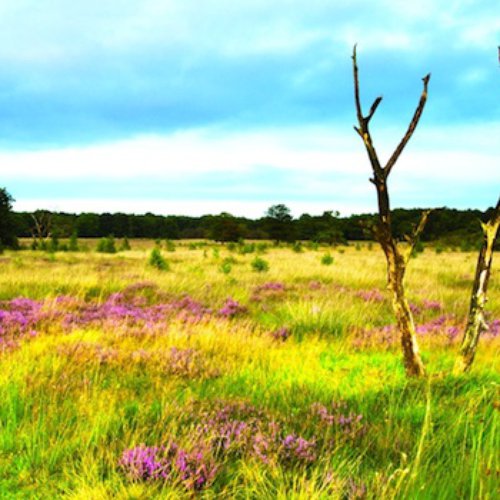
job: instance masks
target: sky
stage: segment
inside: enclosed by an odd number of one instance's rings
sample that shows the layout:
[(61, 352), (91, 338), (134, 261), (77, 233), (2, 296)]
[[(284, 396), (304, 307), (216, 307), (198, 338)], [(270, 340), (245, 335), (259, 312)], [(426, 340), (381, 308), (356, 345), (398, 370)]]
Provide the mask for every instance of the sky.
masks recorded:
[(16, 199), (15, 210), (49, 209), (70, 212), (85, 211), (198, 215), (223, 212), (259, 218), (271, 204), (285, 203), (295, 215), (337, 210), (343, 215), (377, 211), (374, 187), (368, 180), (372, 171), (361, 140), (353, 130), (356, 118), (354, 110), (351, 53), (357, 42), (362, 100), (366, 112), (378, 94), (384, 98), (371, 122), (372, 135), (381, 160), (386, 160), (405, 132), (422, 91), (422, 76), (431, 72), (428, 99), (420, 124), (391, 174), (389, 188), (393, 207), (423, 207), (486, 208), (495, 204), (500, 192), (500, 69), (497, 46), (500, 42), (500, 11), (497, 0), (400, 1), (392, 0), (237, 0), (1, 0), (0, 5), (0, 184)]

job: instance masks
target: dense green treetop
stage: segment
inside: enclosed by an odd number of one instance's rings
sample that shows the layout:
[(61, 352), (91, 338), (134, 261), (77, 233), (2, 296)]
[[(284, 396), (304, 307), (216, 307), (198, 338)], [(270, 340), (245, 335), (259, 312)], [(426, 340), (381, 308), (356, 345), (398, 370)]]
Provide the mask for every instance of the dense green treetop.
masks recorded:
[(0, 248), (7, 247), (17, 247), (17, 234), (18, 228), (16, 224), (16, 219), (12, 211), (12, 204), (14, 200), (5, 188), (0, 188)]

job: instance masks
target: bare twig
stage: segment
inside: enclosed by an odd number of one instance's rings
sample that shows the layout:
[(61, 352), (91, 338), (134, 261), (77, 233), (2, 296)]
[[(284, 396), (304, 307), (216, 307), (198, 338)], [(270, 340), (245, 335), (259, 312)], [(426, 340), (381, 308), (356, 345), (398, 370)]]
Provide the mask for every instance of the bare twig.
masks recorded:
[(411, 256), (420, 236), (424, 229), (428, 219), (428, 217), (432, 211), (431, 209), (427, 209), (422, 212), (419, 222), (415, 227), (411, 235), (407, 236), (406, 239), (409, 244), (409, 248), (406, 260), (407, 262)]
[(419, 121), (427, 99), (427, 93), (428, 83), (431, 76), (429, 72), (423, 79), (423, 90), (419, 102), (409, 126), (404, 136), (388, 161), (384, 169), (386, 177), (388, 177), (393, 167), (412, 135)]

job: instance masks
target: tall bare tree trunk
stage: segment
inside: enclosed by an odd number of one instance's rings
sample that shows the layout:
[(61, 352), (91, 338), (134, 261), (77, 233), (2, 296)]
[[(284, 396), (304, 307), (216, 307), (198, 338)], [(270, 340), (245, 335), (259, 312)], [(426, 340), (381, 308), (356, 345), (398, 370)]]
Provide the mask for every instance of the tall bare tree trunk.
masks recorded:
[(363, 115), (361, 105), (356, 50), (356, 45), (353, 50), (353, 63), (355, 102), (359, 127), (354, 128), (363, 141), (373, 170), (373, 176), (370, 180), (376, 187), (378, 201), (379, 217), (378, 225), (375, 229), (375, 235), (385, 253), (387, 264), (387, 275), (388, 287), (392, 295), (392, 303), (398, 328), (400, 332), (405, 369), (408, 376), (415, 377), (421, 377), (425, 375), (425, 368), (420, 356), (417, 342), (413, 317), (405, 295), (404, 278), (408, 260), (427, 219), (429, 212), (425, 211), (413, 233), (409, 238), (409, 248), (404, 252), (398, 245), (392, 231), (390, 205), (387, 182), (390, 172), (416, 128), (427, 99), (427, 88), (430, 74), (423, 78), (424, 87), (419, 102), (409, 126), (403, 138), (396, 148), (384, 167), (382, 167), (373, 143), (369, 129), (369, 123), (383, 97), (377, 97), (373, 103), (367, 116)]
[(491, 217), (486, 223), (482, 224), (483, 234), (483, 242), (479, 253), (473, 285), (467, 322), (460, 350), (460, 354), (456, 361), (454, 369), (455, 374), (468, 371), (472, 365), (481, 333), (487, 330), (487, 326), (484, 315), (484, 310), (487, 300), (487, 289), (490, 276), (493, 256), (493, 249), (500, 224), (500, 197)]
[(386, 255), (388, 266), (388, 286), (392, 294), (392, 304), (396, 319), (398, 329), (401, 335), (401, 340), (403, 355), (403, 359), (406, 372), (409, 376), (418, 377), (425, 375), (425, 369), (419, 354), (418, 344), (416, 339), (414, 322), (412, 313), (405, 295), (404, 284), (404, 277), (406, 270), (406, 264), (404, 256), (400, 253), (398, 248), (395, 246), (390, 248)]

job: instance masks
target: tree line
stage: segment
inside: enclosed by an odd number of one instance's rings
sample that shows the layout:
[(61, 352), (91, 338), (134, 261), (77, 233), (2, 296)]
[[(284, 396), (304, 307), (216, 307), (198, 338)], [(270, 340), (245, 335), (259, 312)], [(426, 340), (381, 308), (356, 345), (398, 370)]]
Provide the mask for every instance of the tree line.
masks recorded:
[[(232, 216), (228, 213), (196, 217), (188, 216), (165, 216), (149, 213), (142, 215), (119, 213), (84, 213), (78, 214), (40, 210), (33, 212), (14, 212), (10, 210), (12, 199), (5, 189), (0, 189), (0, 240), (4, 247), (16, 247), (16, 238), (56, 236), (60, 238), (68, 238), (74, 235), (84, 238), (98, 238), (113, 235), (117, 237), (163, 239), (211, 239), (217, 241), (236, 241), (240, 239), (264, 239), (280, 241), (308, 240), (328, 244), (342, 244), (347, 242), (373, 239), (369, 229), (376, 222), (377, 214), (365, 214), (340, 217), (338, 212), (326, 211), (321, 215), (302, 214), (299, 218), (292, 218), (289, 208), (282, 204), (274, 205), (259, 219)], [(421, 241), (439, 241), (448, 246), (469, 249), (475, 248), (481, 240), (481, 229), (478, 220), (486, 220), (494, 208), (484, 211), (440, 208), (432, 211), (428, 218), (427, 224), (421, 235)], [(392, 213), (392, 224), (395, 237), (402, 239), (418, 225), (422, 209), (395, 209)]]

